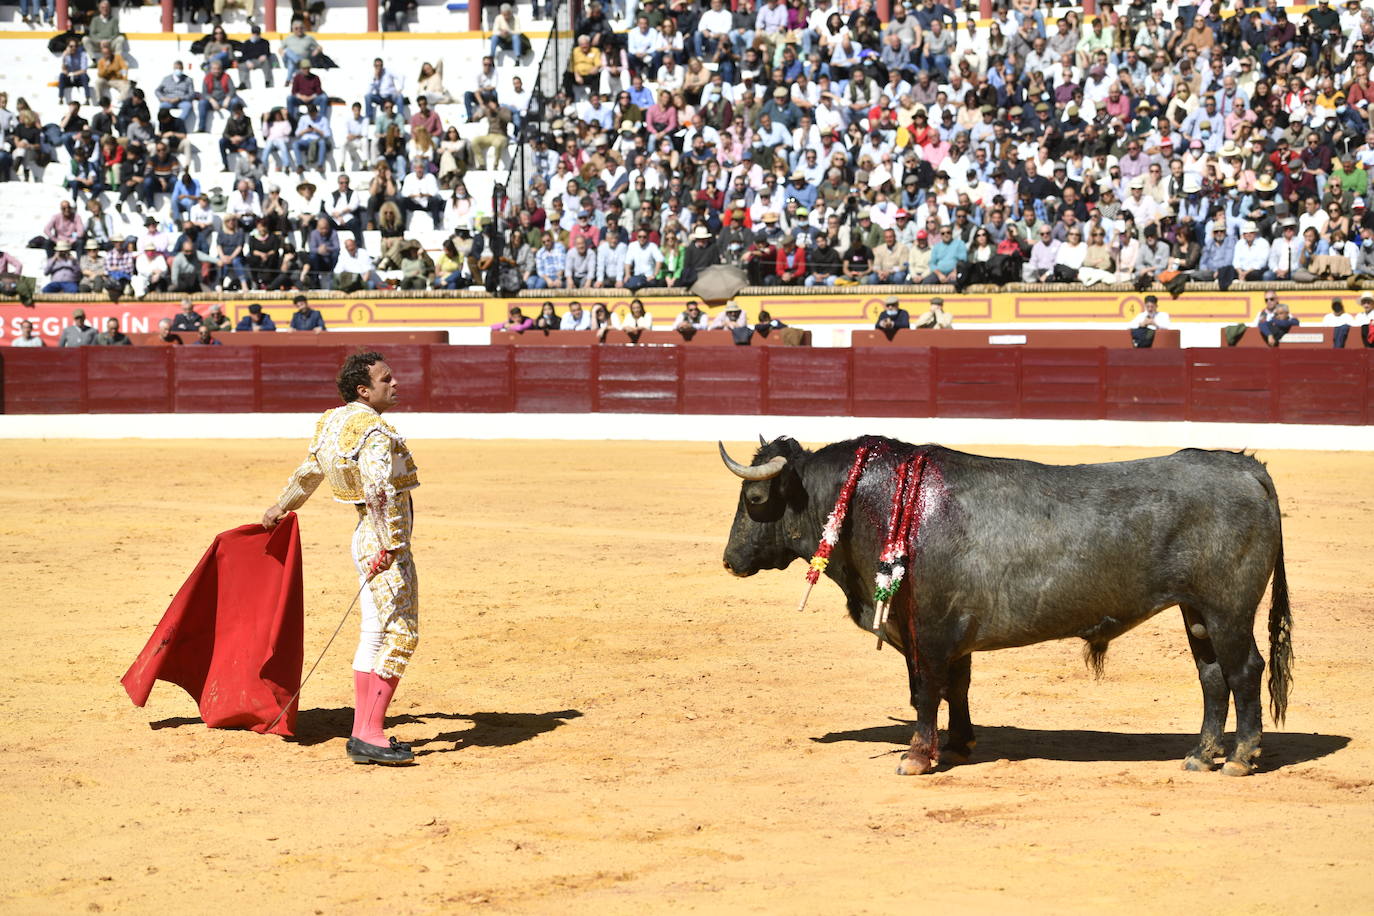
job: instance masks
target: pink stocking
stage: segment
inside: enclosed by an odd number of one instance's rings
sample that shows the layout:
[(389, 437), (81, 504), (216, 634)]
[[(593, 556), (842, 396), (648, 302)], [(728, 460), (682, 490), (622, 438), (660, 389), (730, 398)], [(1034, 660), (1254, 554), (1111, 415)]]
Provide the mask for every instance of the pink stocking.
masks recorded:
[(355, 713), (351, 732), (351, 736), (356, 738), (362, 736), (365, 730), (368, 696), (368, 683), (371, 672), (355, 670), (353, 672), (353, 678), (355, 693)]
[(357, 672), (361, 675), (364, 692), (359, 704), (360, 718), (355, 718), (355, 731), (354, 736), (369, 744), (386, 747), (387, 742), (383, 729), (387, 709), (399, 682), (399, 677), (384, 678), (374, 672)]

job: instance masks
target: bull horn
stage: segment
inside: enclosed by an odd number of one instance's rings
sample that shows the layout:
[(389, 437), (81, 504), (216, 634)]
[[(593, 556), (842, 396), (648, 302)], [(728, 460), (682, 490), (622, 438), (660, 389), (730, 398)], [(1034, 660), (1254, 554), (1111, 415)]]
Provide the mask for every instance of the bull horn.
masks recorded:
[(770, 443), (759, 433), (759, 441), (761, 446), (766, 446)]
[(785, 456), (775, 456), (764, 464), (756, 466), (748, 466), (740, 464), (731, 458), (724, 448), (723, 443), (718, 442), (719, 451), (723, 461), (729, 470), (737, 476), (745, 480), (758, 481), (771, 479), (779, 475), (785, 467), (787, 460)]

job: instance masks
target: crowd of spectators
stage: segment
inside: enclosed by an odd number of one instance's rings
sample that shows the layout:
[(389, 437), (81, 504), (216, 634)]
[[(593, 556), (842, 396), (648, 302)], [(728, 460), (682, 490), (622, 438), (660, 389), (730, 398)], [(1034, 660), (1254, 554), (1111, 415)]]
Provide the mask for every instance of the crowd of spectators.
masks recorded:
[(1175, 0), (1104, 5), (1098, 17), (1027, 0), (998, 3), (985, 25), (934, 0), (895, 4), (884, 22), (869, 1), (741, 0), (732, 8), (719, 0), (644, 0), (628, 33), (615, 30), (599, 2), (589, 2), (560, 91), (545, 103), (525, 199), (509, 218), (539, 250), (519, 268), (524, 287), (689, 286), (701, 267), (722, 262), (746, 269), (755, 285), (789, 285), (1054, 283), (1075, 286), (1125, 282), (1179, 291), (1191, 280), (1216, 282), (1374, 278), (1374, 214), (1366, 207), (1373, 154), (1369, 42), (1374, 42), (1374, 9), (1352, 0), (1339, 9), (1323, 0), (1299, 15), (1271, 0), (1260, 10)]
[[(67, 37), (55, 59), (60, 112), (49, 123), (22, 97), (11, 111), (7, 92), (0, 92), (0, 181), (41, 179), (45, 169), (59, 169), (70, 198), (33, 241), (51, 256), (40, 282), (45, 292), (107, 291), (114, 295), (167, 291), (334, 288), (341, 282), (360, 290), (390, 283), (407, 287), (467, 285), (474, 276), (466, 258), (440, 276), (428, 253), (415, 270), (404, 270), (412, 215), (425, 211), (433, 228), (453, 235), (459, 249), (472, 247), (477, 209), (463, 181), (468, 170), (502, 168), (531, 101), (519, 78), (502, 79), (495, 56), (487, 58), (462, 100), (445, 88), (443, 63), (424, 63), (407, 81), (379, 58), (371, 63), (371, 80), (343, 118), (331, 117), (330, 74), (337, 67), (299, 14), (275, 50), (255, 24), (247, 41), (231, 40), (217, 24), (191, 46), (198, 59), (175, 62), (166, 75), (129, 77), (129, 41), (109, 0), (101, 0), (88, 21)], [(508, 62), (530, 54), (509, 5), (502, 7), (492, 39), (493, 54)], [(258, 70), (267, 88), (281, 84), (279, 102), (263, 110), (252, 111), (242, 95)], [(228, 181), (205, 187), (192, 163), (216, 160)], [(119, 233), (120, 215), (143, 220), (142, 235)], [(457, 129), (470, 121), (485, 124), (485, 133), (465, 140)], [(366, 251), (362, 232), (379, 230), (382, 250)], [(321, 192), (318, 182), (331, 169), (338, 171), (337, 187)], [(195, 156), (188, 138), (197, 133), (212, 135)], [(459, 112), (458, 102), (466, 100), (466, 113), (446, 122), (436, 108)], [(68, 161), (56, 163), (58, 149), (65, 149)], [(348, 172), (364, 173), (355, 186)]]
[[(1189, 282), (1374, 280), (1374, 214), (1368, 206), (1374, 147), (1369, 73), (1374, 11), (1354, 0), (1289, 9), (1271, 0), (1258, 9), (1187, 0), (1130, 0), (1091, 16), (1030, 0), (997, 1), (987, 22), (932, 0), (894, 4), (885, 22), (869, 0), (672, 0), (642, 0), (622, 31), (595, 0), (580, 15), (567, 71), (546, 99), (496, 75), (499, 54), (529, 54), (509, 8), (502, 8), (487, 60), (459, 98), (444, 89), (442, 68), (426, 64), (406, 94), (382, 60), (339, 137), (328, 118), (328, 56), (298, 18), (278, 50), (285, 95), (269, 112), (248, 112), (236, 90), (255, 68), (273, 79), (274, 50), (259, 34), (240, 44), (215, 28), (199, 42), (199, 75), (173, 70), (149, 97), (128, 78), (117, 14), (102, 0), (83, 37), (60, 55), (59, 92), (95, 96), (99, 110), (87, 121), (76, 103), (46, 127), (22, 101), (12, 113), (0, 94), (0, 179), (31, 171), (60, 145), (69, 149), (71, 199), (89, 212), (64, 259), (57, 250), (74, 217), (58, 214), (43, 232), (54, 253), (46, 289), (94, 286), (80, 255), (95, 240), (109, 278), (128, 274), (124, 289), (377, 287), (380, 269), (405, 288), (546, 289), (688, 287), (708, 265), (737, 265), (758, 285), (809, 286), (1044, 283), (1161, 285), (1177, 295)], [(475, 224), (462, 175), (504, 160), (521, 137), (529, 144), (524, 183), (485, 228)], [(218, 151), (238, 181), (227, 195), (200, 187), (183, 154), (191, 122), (221, 133)], [(155, 219), (134, 241), (101, 237), (100, 193)], [(372, 171), (367, 186), (320, 193), (312, 177), (339, 159)], [(405, 230), (419, 210), (452, 236), (441, 254), (415, 250)], [(488, 129), (469, 143), (432, 106), (458, 104)], [(380, 230), (382, 251), (360, 248), (364, 228)]]

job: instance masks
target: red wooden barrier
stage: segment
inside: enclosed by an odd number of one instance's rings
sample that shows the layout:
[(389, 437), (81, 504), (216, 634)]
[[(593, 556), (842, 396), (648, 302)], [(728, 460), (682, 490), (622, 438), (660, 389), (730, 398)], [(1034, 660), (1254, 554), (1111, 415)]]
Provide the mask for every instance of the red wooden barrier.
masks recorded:
[(84, 357), (85, 349), (28, 349), (11, 347), (0, 352), (0, 363), (3, 367), (3, 407), (6, 414), (51, 414), (86, 413)]
[[(389, 348), (389, 359), (400, 382), (401, 409), (452, 412), (570, 412), (975, 417), (1273, 422), (1360, 425), (1374, 421), (1374, 350), (1207, 349), (1201, 350), (860, 348), (845, 349), (710, 347), (467, 347), (400, 345)], [(316, 412), (340, 403), (333, 378), (349, 348), (92, 348), (0, 351), (3, 408), (7, 413)]]
[(767, 360), (776, 351), (741, 347), (737, 348), (684, 348), (681, 352), (682, 378), (681, 411), (688, 414), (757, 415), (765, 413), (766, 375)]
[(852, 390), (854, 415), (881, 417), (924, 417), (934, 415), (933, 384), (933, 354), (929, 348), (854, 348)]
[(593, 347), (533, 347), (514, 349), (515, 411), (523, 412), (576, 413), (596, 411), (595, 388), (597, 349)]
[(429, 410), (448, 412), (510, 412), (515, 410), (514, 377), (514, 354), (508, 347), (427, 347), (429, 354), (428, 380)]
[[(1097, 348), (1134, 349), (1129, 330), (1055, 329), (1026, 328), (1013, 330), (968, 328), (926, 329), (898, 330), (890, 341), (885, 332), (874, 330), (853, 331), (850, 344), (855, 347), (880, 347), (1002, 348), (1013, 349), (1044, 348)], [(1152, 349), (1178, 349), (1181, 345), (1181, 333), (1175, 329), (1157, 331)]]

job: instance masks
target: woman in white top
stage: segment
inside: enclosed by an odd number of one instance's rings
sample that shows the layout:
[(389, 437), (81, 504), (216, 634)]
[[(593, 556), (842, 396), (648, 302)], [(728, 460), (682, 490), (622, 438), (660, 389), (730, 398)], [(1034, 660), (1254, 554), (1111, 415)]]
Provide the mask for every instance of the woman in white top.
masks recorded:
[(1057, 251), (1054, 272), (1054, 279), (1059, 282), (1073, 282), (1077, 280), (1087, 254), (1087, 245), (1083, 240), (1081, 230), (1076, 227), (1068, 230), (1067, 236)]

